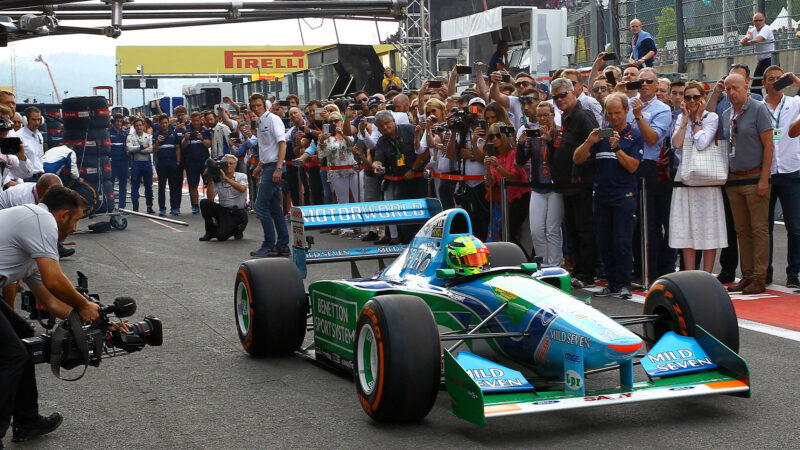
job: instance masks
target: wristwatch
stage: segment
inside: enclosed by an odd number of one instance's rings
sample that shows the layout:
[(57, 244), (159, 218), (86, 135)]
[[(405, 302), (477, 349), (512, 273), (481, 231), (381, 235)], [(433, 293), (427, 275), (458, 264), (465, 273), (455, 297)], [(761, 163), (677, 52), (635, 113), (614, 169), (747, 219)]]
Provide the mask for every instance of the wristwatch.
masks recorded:
[(639, 116), (634, 118), (637, 122), (638, 121), (642, 119), (642, 116)]
[(697, 121), (693, 122), (693, 125), (696, 126), (702, 126), (702, 121)]

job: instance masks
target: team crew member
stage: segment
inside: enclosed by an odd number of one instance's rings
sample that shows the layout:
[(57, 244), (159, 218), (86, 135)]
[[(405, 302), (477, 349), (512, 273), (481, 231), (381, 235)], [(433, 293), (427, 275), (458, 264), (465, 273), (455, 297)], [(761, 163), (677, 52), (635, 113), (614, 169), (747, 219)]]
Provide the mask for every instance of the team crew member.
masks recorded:
[(286, 131), (282, 121), (277, 115), (269, 112), (270, 105), (263, 94), (257, 93), (250, 96), (250, 108), (257, 117), (257, 133), (260, 165), (253, 171), (253, 176), (260, 179), (255, 209), (261, 221), (264, 237), (260, 248), (249, 254), (254, 257), (265, 257), (290, 256), (290, 251), (288, 247), (289, 239), (285, 218), (281, 206), (281, 182), (286, 150)]
[(629, 104), (627, 97), (620, 93), (613, 93), (605, 99), (605, 116), (614, 132), (611, 138), (600, 138), (598, 128), (594, 129), (585, 142), (575, 150), (573, 159), (576, 164), (582, 164), (591, 156), (595, 156), (597, 169), (594, 186), (594, 221), (597, 243), (605, 268), (609, 284), (598, 295), (617, 295), (622, 298), (631, 298), (630, 285), (630, 278), (632, 267), (632, 243), (634, 227), (638, 182), (636, 173), (644, 151), (644, 140), (639, 131), (626, 122)]
[(130, 157), (126, 150), (126, 144), (128, 136), (128, 130), (123, 127), (124, 117), (120, 114), (113, 115), (113, 126), (108, 130), (110, 135), (111, 147), (110, 151), (112, 171), (112, 185), (118, 182), (118, 203), (120, 208), (126, 208), (127, 190), (127, 186), (129, 175), (129, 163)]
[(41, 111), (33, 105), (25, 109), (25, 114), (27, 118), (27, 126), (18, 132), (18, 136), (21, 140), (23, 145), (26, 150), (26, 157), (30, 160), (32, 176), (25, 181), (35, 181), (43, 171), (44, 173), (42, 159), (44, 153), (43, 146), (43, 137), (38, 129), (42, 122)]
[(767, 106), (762, 102), (755, 101), (749, 97), (745, 80), (740, 74), (731, 74), (725, 80), (725, 87), (732, 106), (724, 112), (723, 123), (730, 144), (729, 157), (729, 180), (755, 180), (757, 184), (726, 186), (726, 190), (730, 202), (739, 245), (742, 279), (738, 284), (728, 287), (729, 291), (741, 291), (745, 294), (757, 294), (765, 291), (767, 269), (769, 262), (769, 232), (768, 215), (770, 195), (769, 175), (773, 157), (773, 125)]
[(145, 197), (148, 215), (154, 213), (153, 207), (152, 180), (153, 176), (150, 156), (153, 151), (153, 145), (152, 136), (144, 131), (145, 123), (143, 119), (137, 117), (133, 124), (135, 132), (129, 134), (126, 143), (127, 152), (132, 155), (133, 162), (132, 166), (131, 183), (131, 199), (134, 212), (139, 210), (139, 188), (140, 182), (144, 182), (145, 192)]
[(192, 214), (199, 214), (199, 198), (198, 187), (202, 173), (204, 169), (205, 162), (209, 155), (209, 148), (211, 144), (211, 133), (202, 127), (202, 114), (194, 111), (191, 115), (191, 128), (186, 131), (181, 142), (181, 147), (184, 153), (183, 158), (187, 182), (189, 187), (190, 199), (192, 207)]
[[(63, 272), (58, 260), (57, 243), (67, 237), (75, 228), (82, 211), (87, 206), (85, 200), (75, 192), (60, 186), (53, 186), (41, 199), (39, 205), (23, 205), (0, 211), (0, 228), (4, 230), (5, 238), (0, 243), (0, 282), (3, 286), (22, 280), (30, 287), (37, 299), (47, 311), (64, 320), (74, 307), (84, 323), (96, 322), (99, 318), (99, 305), (90, 302), (76, 290)], [(3, 344), (0, 353), (0, 438), (4, 437), (13, 416), (13, 442), (21, 442), (30, 440), (53, 431), (62, 423), (62, 417), (58, 412), (46, 417), (39, 415), (38, 396), (34, 367), (26, 349), (21, 340), (33, 336), (33, 330), (26, 321), (4, 303), (0, 301), (0, 340)], [(127, 325), (121, 325), (122, 330), (127, 331)]]
[(159, 118), (159, 130), (155, 132), (153, 146), (154, 152), (157, 156), (156, 169), (158, 180), (158, 193), (159, 215), (163, 217), (166, 213), (166, 202), (165, 187), (169, 182), (170, 198), (170, 214), (176, 216), (180, 214), (180, 206), (182, 191), (182, 185), (178, 165), (181, 158), (180, 139), (177, 135), (175, 129), (170, 129), (168, 116), (162, 114)]
[(43, 164), (44, 172), (58, 175), (61, 179), (63, 184), (67, 184), (73, 180), (82, 181), (76, 162), (77, 157), (70, 144), (64, 144), (50, 149), (43, 155)]
[[(236, 239), (241, 239), (245, 228), (248, 222), (248, 216), (246, 211), (247, 187), (247, 176), (243, 173), (234, 171), (239, 160), (229, 153), (220, 160), (228, 164), (220, 170), (221, 182), (211, 181), (207, 187), (207, 198), (200, 201), (200, 208), (205, 224), (205, 234), (198, 240), (207, 241), (215, 237), (220, 241), (224, 241), (232, 236)], [(215, 203), (214, 198), (219, 194), (219, 203)]]

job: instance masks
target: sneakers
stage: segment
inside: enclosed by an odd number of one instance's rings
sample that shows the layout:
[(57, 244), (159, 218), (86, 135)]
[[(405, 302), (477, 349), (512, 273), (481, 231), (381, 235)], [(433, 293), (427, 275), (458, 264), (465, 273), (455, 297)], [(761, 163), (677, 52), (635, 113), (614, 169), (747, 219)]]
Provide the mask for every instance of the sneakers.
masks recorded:
[(628, 299), (632, 298), (632, 294), (630, 288), (626, 287), (621, 287), (618, 292), (617, 297), (623, 299)]
[(594, 292), (594, 296), (603, 297), (607, 297), (612, 296), (618, 294), (619, 291), (612, 290), (610, 287), (606, 286), (607, 287), (604, 287), (599, 291), (595, 293)]
[(264, 247), (258, 249), (250, 252), (250, 256), (256, 258), (275, 257), (280, 255), (277, 249), (271, 249)]
[(166, 213), (166, 208), (160, 208), (159, 211), (159, 216), (161, 217), (165, 217)]
[(199, 214), (200, 210), (199, 211), (199, 206), (195, 205), (193, 205), (192, 208), (192, 214), (195, 215)]
[(171, 209), (170, 212), (171, 215), (175, 216), (179, 216), (180, 214), (180, 210), (178, 209)]
[(787, 277), (786, 286), (788, 288), (800, 288), (800, 278), (799, 280), (797, 276), (789, 276), (791, 277)]
[(56, 412), (47, 417), (39, 416), (36, 422), (26, 426), (20, 426), (14, 425), (12, 442), (23, 442), (28, 441), (51, 432), (58, 428), (62, 424), (63, 418), (60, 414)]
[(285, 248), (278, 251), (278, 256), (284, 257), (288, 257), (291, 256), (291, 252), (289, 248)]

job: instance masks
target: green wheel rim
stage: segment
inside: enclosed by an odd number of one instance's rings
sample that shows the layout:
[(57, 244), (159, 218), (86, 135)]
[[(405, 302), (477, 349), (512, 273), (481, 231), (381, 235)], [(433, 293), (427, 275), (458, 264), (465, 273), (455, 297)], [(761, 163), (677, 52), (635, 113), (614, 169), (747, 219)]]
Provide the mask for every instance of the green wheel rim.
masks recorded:
[(371, 395), (376, 388), (375, 383), (378, 373), (378, 348), (374, 332), (371, 325), (365, 323), (362, 327), (357, 346), (358, 370), (358, 378), (362, 391), (367, 395)]
[(241, 282), (237, 285), (236, 296), (236, 307), (237, 321), (240, 329), (243, 335), (247, 335), (249, 333), (250, 323), (250, 315), (249, 311), (250, 307), (250, 301), (247, 288), (245, 283)]

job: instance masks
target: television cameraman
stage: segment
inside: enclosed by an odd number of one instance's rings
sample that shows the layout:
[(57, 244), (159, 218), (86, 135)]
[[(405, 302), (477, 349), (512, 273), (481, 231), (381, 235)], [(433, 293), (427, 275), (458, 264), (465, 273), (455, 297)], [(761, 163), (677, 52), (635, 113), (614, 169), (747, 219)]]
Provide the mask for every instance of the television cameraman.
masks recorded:
[[(5, 230), (4, 239), (0, 240), (0, 285), (4, 286), (24, 279), (44, 309), (63, 320), (74, 307), (84, 324), (99, 321), (99, 305), (90, 302), (76, 290), (63, 272), (59, 263), (57, 244), (75, 230), (76, 224), (87, 204), (85, 200), (75, 192), (62, 186), (52, 186), (41, 199), (39, 205), (22, 205), (0, 211), (0, 227)], [(16, 313), (4, 302), (0, 302), (0, 390), (0, 440), (4, 437), (13, 417), (13, 442), (27, 441), (55, 430), (62, 423), (62, 416), (56, 412), (47, 417), (41, 416), (38, 410), (38, 395), (34, 367), (30, 355), (20, 339), (33, 337), (34, 331), (23, 318)]]
[[(218, 161), (208, 160), (205, 176), (210, 176), (212, 181), (207, 186), (207, 198), (200, 200), (200, 210), (205, 223), (205, 234), (198, 239), (205, 242), (215, 237), (220, 241), (224, 241), (233, 235), (235, 239), (241, 239), (248, 220), (246, 207), (247, 193), (247, 175), (235, 171), (238, 160), (233, 154), (226, 154)], [(213, 198), (219, 194), (219, 203), (215, 203)], [(213, 172), (219, 171), (218, 178)], [(213, 164), (216, 168), (208, 167)]]

